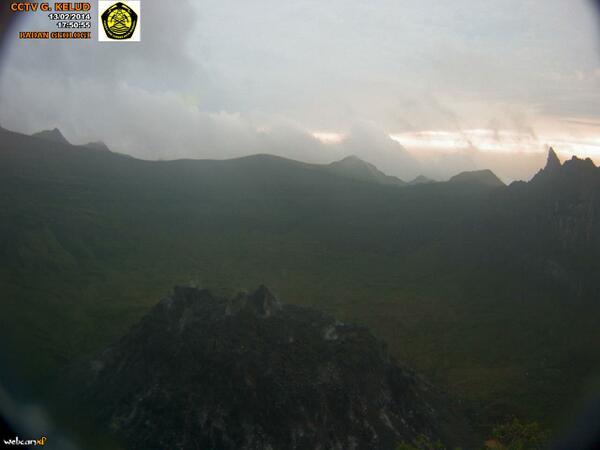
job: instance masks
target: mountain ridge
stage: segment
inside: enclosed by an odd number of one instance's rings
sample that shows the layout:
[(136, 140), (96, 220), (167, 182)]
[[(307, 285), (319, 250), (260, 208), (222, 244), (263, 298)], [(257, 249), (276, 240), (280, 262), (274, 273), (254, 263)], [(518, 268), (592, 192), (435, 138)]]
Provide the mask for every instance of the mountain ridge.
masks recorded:
[[(0, 127), (0, 131), (21, 137), (28, 136), (72, 148), (78, 148), (83, 147), (114, 154), (133, 160), (165, 164), (187, 162), (212, 162), (221, 163), (229, 161), (274, 160), (284, 161), (316, 169), (357, 181), (364, 181), (384, 185), (407, 186), (411, 185), (416, 186), (429, 184), (437, 182), (424, 175), (419, 175), (409, 182), (392, 175), (386, 175), (374, 165), (354, 155), (350, 155), (328, 164), (318, 164), (305, 162), (273, 154), (263, 154), (259, 153), (227, 159), (201, 158), (202, 159), (188, 158), (152, 161), (136, 158), (129, 155), (114, 152), (102, 141), (91, 142), (83, 145), (71, 144), (57, 128), (50, 130), (45, 130), (29, 135), (16, 132)], [(463, 171), (451, 177), (447, 182), (466, 184), (480, 184), (495, 187), (507, 185), (489, 168), (469, 171)], [(541, 173), (558, 172), (563, 165), (551, 146), (548, 153), (546, 166), (537, 172)], [(590, 158), (581, 159), (573, 155), (574, 160), (585, 161), (586, 166), (595, 165)], [(566, 166), (571, 167), (569, 162)]]

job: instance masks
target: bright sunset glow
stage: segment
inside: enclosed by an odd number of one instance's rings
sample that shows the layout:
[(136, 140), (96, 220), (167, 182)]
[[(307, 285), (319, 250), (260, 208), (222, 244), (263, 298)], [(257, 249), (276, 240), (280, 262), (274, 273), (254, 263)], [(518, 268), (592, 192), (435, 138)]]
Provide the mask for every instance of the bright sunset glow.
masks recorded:
[(581, 157), (600, 158), (600, 136), (584, 136), (562, 135), (558, 132), (539, 135), (509, 130), (471, 129), (460, 131), (425, 131), (389, 134), (391, 138), (405, 147), (409, 150), (417, 151), (421, 150), (451, 153), (474, 149), (486, 152), (509, 153), (536, 153), (542, 151), (546, 151), (549, 146), (555, 147), (557, 152), (566, 158), (575, 155)]

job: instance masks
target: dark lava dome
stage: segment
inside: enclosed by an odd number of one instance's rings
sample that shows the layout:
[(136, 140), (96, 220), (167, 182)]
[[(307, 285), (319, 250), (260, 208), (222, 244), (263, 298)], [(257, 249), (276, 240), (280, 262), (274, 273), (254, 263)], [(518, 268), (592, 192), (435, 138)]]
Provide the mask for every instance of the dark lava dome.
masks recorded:
[(421, 434), (448, 444), (446, 429), (454, 428), (450, 423), (457, 420), (444, 399), (411, 371), (398, 366), (389, 357), (384, 345), (365, 328), (340, 322), (318, 311), (280, 303), (264, 286), (249, 294), (240, 294), (232, 299), (217, 298), (208, 291), (182, 287), (176, 288), (173, 295), (163, 300), (126, 335), (83, 369), (85, 390), (81, 399), (93, 406), (95, 419), (120, 439), (128, 449), (344, 449), (389, 449), (404, 441), (411, 442)]

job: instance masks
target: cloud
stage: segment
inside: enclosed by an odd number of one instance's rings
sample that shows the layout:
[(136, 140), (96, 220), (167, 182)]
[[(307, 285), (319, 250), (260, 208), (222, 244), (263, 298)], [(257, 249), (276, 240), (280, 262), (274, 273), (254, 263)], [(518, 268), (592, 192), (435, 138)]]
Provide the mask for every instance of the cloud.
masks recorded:
[[(8, 70), (4, 76), (14, 87), (15, 96), (27, 87), (38, 100), (34, 105), (19, 103), (16, 98), (8, 98), (16, 106), (9, 114), (0, 110), (0, 122), (8, 128), (31, 133), (43, 128), (59, 127), (70, 142), (80, 144), (101, 139), (113, 150), (127, 153), (138, 158), (153, 159), (205, 158), (224, 159), (259, 153), (269, 153), (309, 162), (326, 163), (353, 154), (368, 160), (394, 174), (406, 177), (416, 176), (419, 165), (404, 148), (372, 124), (355, 123), (340, 142), (328, 144), (322, 142), (301, 126), (284, 118), (271, 117), (259, 117), (258, 122), (268, 120), (270, 127), (256, 126), (257, 119), (250, 114), (220, 112), (211, 113), (200, 110), (197, 106), (188, 104), (182, 96), (173, 92), (151, 92), (124, 82), (112, 87), (112, 100), (106, 101), (105, 84), (99, 81), (81, 80), (64, 85), (58, 80), (50, 80), (43, 85), (35, 84), (35, 75), (26, 75)], [(40, 127), (24, 128), (21, 118), (29, 116), (45, 118)], [(82, 94), (75, 99), (67, 95), (71, 88)], [(63, 104), (59, 110), (54, 107), (58, 104)], [(94, 105), (94, 111), (90, 111), (89, 105)]]

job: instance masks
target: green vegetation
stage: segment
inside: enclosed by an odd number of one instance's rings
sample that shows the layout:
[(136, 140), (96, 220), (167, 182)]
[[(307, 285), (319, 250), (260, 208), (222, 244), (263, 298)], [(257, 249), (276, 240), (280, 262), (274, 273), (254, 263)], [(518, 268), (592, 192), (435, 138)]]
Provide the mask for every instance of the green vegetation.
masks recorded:
[[(145, 162), (105, 152), (45, 142), (3, 131), (0, 150), (0, 341), (41, 392), (64, 365), (97, 351), (120, 336), (175, 285), (195, 282), (227, 293), (264, 284), (287, 301), (331, 311), (342, 319), (363, 323), (388, 342), (392, 354), (462, 400), (484, 437), (495, 423), (510, 414), (554, 426), (577, 399), (583, 382), (600, 367), (596, 274), (599, 269), (599, 242), (579, 242), (579, 205), (586, 200), (574, 186), (533, 184), (506, 188), (454, 183), (441, 183), (404, 187), (377, 185), (337, 176), (314, 166), (262, 155), (233, 161)], [(597, 231), (598, 221), (580, 225)]]
[(527, 423), (523, 423), (514, 417), (510, 422), (496, 426), (493, 430), (492, 439), (500, 444), (502, 449), (511, 450), (542, 450), (548, 447), (549, 435), (537, 422)]
[[(512, 419), (493, 428), (491, 437), (482, 444), (482, 449), (507, 450), (543, 450), (547, 448), (550, 440), (549, 433), (542, 428), (537, 422), (523, 423), (516, 418)], [(438, 441), (433, 441), (428, 437), (424, 435), (420, 435), (411, 443), (402, 442), (397, 446), (396, 450), (449, 450), (443, 444)], [(461, 450), (459, 447), (453, 450)]]

